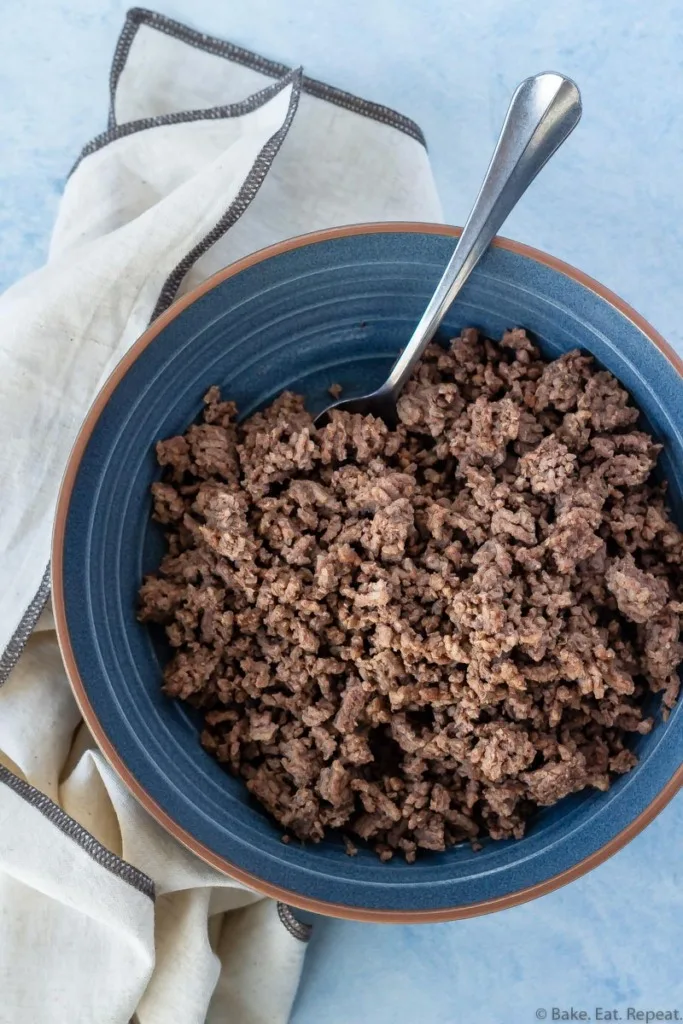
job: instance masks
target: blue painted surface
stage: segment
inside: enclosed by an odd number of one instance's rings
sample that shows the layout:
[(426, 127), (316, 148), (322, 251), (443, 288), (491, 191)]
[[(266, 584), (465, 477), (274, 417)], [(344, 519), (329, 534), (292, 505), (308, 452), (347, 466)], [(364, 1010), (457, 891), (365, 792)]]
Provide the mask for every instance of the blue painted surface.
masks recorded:
[[(526, 74), (551, 67), (574, 76), (582, 88), (585, 114), (580, 127), (507, 223), (506, 233), (569, 260), (619, 292), (683, 351), (680, 298), (683, 227), (679, 189), (683, 164), (683, 12), (676, 0), (605, 0), (589, 5), (579, 0), (533, 6), (526, 0), (429, 0), (421, 5), (395, 0), (315, 0), (252, 0), (247, 4), (216, 4), (214, 0), (182, 0), (159, 4), (163, 12), (282, 60), (304, 64), (308, 73), (397, 108), (419, 121), (427, 135), (448, 219), (461, 222), (484, 167), (511, 88)], [(431, 927), (401, 928), (318, 922), (292, 1024), (452, 1022), (518, 1024), (534, 1019), (535, 1009), (556, 1007), (619, 1008), (683, 1009), (683, 983), (675, 962), (683, 934), (683, 899), (680, 868), (683, 801), (680, 797), (634, 842), (611, 861), (568, 888), (525, 907), (473, 921)], [(107, 68), (126, 5), (119, 0), (34, 0), (3, 0), (0, 40), (0, 288), (41, 263), (64, 176), (84, 140), (104, 127)]]

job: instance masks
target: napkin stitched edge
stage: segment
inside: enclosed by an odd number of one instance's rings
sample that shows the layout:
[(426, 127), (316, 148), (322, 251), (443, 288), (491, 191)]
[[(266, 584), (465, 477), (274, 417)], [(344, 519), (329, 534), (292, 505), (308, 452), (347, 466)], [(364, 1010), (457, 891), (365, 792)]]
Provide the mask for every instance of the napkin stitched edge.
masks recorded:
[[(156, 889), (154, 881), (151, 877), (101, 844), (91, 833), (65, 812), (53, 800), (0, 763), (0, 781), (39, 812), (65, 835), (76, 843), (99, 865), (146, 896), (154, 903), (156, 899)], [(279, 920), (293, 938), (307, 944), (311, 937), (313, 926), (298, 919), (288, 904), (278, 900), (276, 907)]]
[(111, 873), (131, 885), (155, 902), (155, 885), (152, 879), (133, 865), (119, 857), (100, 843), (96, 838), (74, 819), (67, 814), (52, 800), (39, 790), (0, 764), (0, 781), (37, 810), (64, 834), (73, 840), (94, 860)]
[(50, 564), (48, 564), (43, 575), (41, 582), (37, 591), (17, 626), (0, 658), (0, 687), (6, 682), (12, 670), (16, 664), (46, 604), (50, 594), (51, 584)]
[[(211, 231), (179, 262), (165, 281), (150, 319), (150, 323), (172, 303), (182, 279), (196, 261), (241, 217), (259, 190), (288, 132), (297, 109), (302, 85), (302, 68), (288, 70), (278, 81), (239, 102), (225, 106), (181, 112), (161, 117), (127, 123), (105, 133), (106, 139), (95, 145), (104, 136), (99, 136), (83, 150), (70, 174), (85, 156), (120, 137), (158, 126), (196, 120), (235, 117), (254, 111), (291, 84), (292, 92), (286, 116), (280, 128), (263, 146), (235, 198)], [(102, 845), (96, 838), (41, 791), (0, 764), (0, 781), (28, 803), (83, 849), (101, 866), (155, 902), (155, 883), (149, 876)], [(6, 680), (17, 662), (49, 598), (51, 580), (49, 563), (38, 589), (0, 659), (0, 688)], [(279, 920), (293, 938), (306, 944), (310, 938), (313, 927), (298, 920), (288, 905), (278, 900), (277, 909)]]
[(299, 95), (301, 90), (302, 68), (292, 69), (276, 82), (254, 93), (242, 100), (230, 104), (175, 112), (164, 115), (138, 119), (113, 126), (92, 139), (82, 150), (69, 173), (69, 178), (84, 158), (116, 140), (151, 128), (197, 121), (238, 117), (254, 111), (278, 94), (288, 83), (294, 82)]
[(149, 322), (153, 321), (172, 304), (184, 277), (198, 259), (229, 230), (243, 214), (256, 196), (290, 128), (299, 103), (303, 73), (300, 67), (290, 71), (272, 86), (254, 95), (251, 99), (261, 98), (252, 109), (264, 103), (291, 83), (292, 87), (289, 106), (284, 122), (275, 134), (264, 144), (234, 200), (214, 226), (177, 264), (165, 281)]
[[(145, 8), (135, 7), (129, 10), (114, 53), (110, 76), (110, 95), (109, 128), (115, 128), (117, 124), (115, 112), (116, 89), (138, 29), (144, 24), (195, 47), (233, 61), (270, 76), (280, 78), (290, 70), (286, 64), (266, 58), (243, 47), (191, 28), (167, 16)], [(417, 123), (394, 109), (362, 98), (308, 76), (303, 76), (302, 87), (304, 92), (400, 130), (426, 147), (425, 136)]]
[[(280, 128), (263, 146), (232, 203), (211, 230), (187, 253), (166, 278), (150, 318), (150, 323), (171, 305), (183, 278), (197, 260), (236, 223), (256, 196), (289, 130), (297, 108), (301, 90), (302, 69), (293, 69), (278, 82), (244, 101), (250, 111), (265, 103), (291, 83), (292, 89), (287, 114)], [(22, 617), (0, 658), (0, 687), (4, 684), (15, 666), (46, 603), (50, 592), (50, 567), (49, 562), (38, 589)], [(218, 117), (217, 110), (229, 110), (224, 116), (238, 116), (233, 107), (209, 108), (203, 111), (193, 111), (193, 120)], [(165, 123), (179, 123), (179, 119), (168, 122), (168, 117), (153, 119), (155, 124), (142, 126), (132, 130), (147, 130)]]

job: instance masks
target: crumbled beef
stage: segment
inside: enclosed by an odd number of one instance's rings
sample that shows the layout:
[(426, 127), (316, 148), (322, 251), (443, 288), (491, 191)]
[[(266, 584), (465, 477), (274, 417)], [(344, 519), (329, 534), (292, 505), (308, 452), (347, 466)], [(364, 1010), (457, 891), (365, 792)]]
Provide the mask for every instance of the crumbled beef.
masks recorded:
[(160, 481), (156, 481), (152, 486), (152, 493), (154, 509), (153, 518), (164, 526), (176, 522), (182, 522), (187, 510), (187, 502), (172, 484)]
[(470, 425), (467, 448), (463, 453), (465, 457), (475, 455), (490, 461), (493, 466), (498, 466), (505, 461), (508, 442), (517, 438), (520, 419), (520, 410), (518, 405), (507, 396), (493, 403), (483, 396), (476, 399), (470, 410)]
[(531, 389), (533, 396), (531, 404), (534, 411), (539, 414), (550, 406), (560, 412), (567, 413), (576, 408), (577, 402), (584, 389), (585, 383), (592, 375), (591, 362), (589, 358), (576, 351), (572, 351), (544, 366), (536, 387)]
[(542, 440), (538, 446), (521, 458), (519, 464), (521, 475), (520, 479), (528, 478), (534, 494), (556, 494), (566, 489), (573, 475), (577, 457), (569, 452), (568, 448), (553, 435), (549, 435)]
[(414, 521), (414, 509), (408, 498), (400, 498), (383, 508), (379, 508), (371, 520), (363, 530), (359, 541), (368, 553), (376, 559), (391, 562), (400, 560), (404, 556), (406, 544)]
[(360, 685), (352, 685), (347, 687), (341, 699), (339, 710), (334, 720), (334, 727), (342, 734), (352, 732), (362, 711), (366, 701), (366, 694)]
[(563, 761), (551, 762), (533, 771), (528, 772), (522, 775), (529, 797), (540, 806), (550, 806), (569, 794), (584, 789), (589, 781), (584, 758), (578, 756), (569, 760)]
[(205, 423), (191, 426), (185, 436), (189, 447), (192, 473), (199, 478), (210, 479), (233, 480), (237, 471), (237, 460), (235, 440), (235, 430), (216, 424)]
[(629, 403), (629, 395), (609, 372), (604, 371), (592, 374), (577, 404), (579, 410), (585, 409), (590, 415), (592, 428), (597, 431), (611, 431), (633, 424), (638, 418), (639, 414), (637, 409)]
[(638, 568), (632, 556), (628, 555), (622, 558), (614, 560), (607, 570), (605, 577), (608, 589), (614, 594), (620, 612), (628, 619), (637, 623), (643, 623), (656, 616), (664, 608), (669, 596), (669, 588), (666, 578), (655, 576)]
[(530, 741), (524, 729), (518, 725), (485, 725), (479, 731), (480, 738), (471, 752), (470, 759), (488, 780), (496, 782), (508, 775), (516, 776), (531, 764), (536, 754), (536, 748)]
[(494, 512), (491, 521), (491, 532), (495, 535), (506, 535), (528, 545), (533, 545), (536, 540), (536, 526), (534, 518), (530, 511), (524, 507), (514, 512), (505, 508)]
[(546, 363), (524, 330), (507, 331), (497, 346), (468, 328), (447, 347), (431, 345), (398, 402), (399, 424), (393, 431), (382, 420), (335, 410), (324, 427), (316, 428), (300, 397), (287, 393), (243, 423), (215, 387), (206, 394), (203, 421), (156, 446), (163, 477), (152, 486), (153, 516), (167, 534), (168, 553), (140, 590), (139, 618), (164, 629), (174, 653), (164, 673), (164, 691), (202, 711), (204, 747), (236, 776), (290, 835), (318, 843), (330, 829), (341, 828), (346, 851), (354, 856), (358, 839), (369, 842), (384, 862), (397, 852), (413, 863), (421, 850), (441, 851), (458, 842), (520, 837), (533, 811), (589, 786), (601, 789), (637, 763), (627, 738), (653, 728), (643, 709), (650, 693), (660, 693), (665, 715), (678, 696), (683, 604), (683, 534), (669, 518), (663, 488), (651, 480), (660, 447), (634, 426), (639, 414), (618, 382), (578, 351)]
[(601, 537), (595, 532), (601, 523), (601, 514), (592, 509), (578, 506), (560, 512), (549, 531), (547, 543), (552, 553), (557, 570), (562, 574), (572, 572), (577, 564), (594, 555), (600, 550), (602, 543)]

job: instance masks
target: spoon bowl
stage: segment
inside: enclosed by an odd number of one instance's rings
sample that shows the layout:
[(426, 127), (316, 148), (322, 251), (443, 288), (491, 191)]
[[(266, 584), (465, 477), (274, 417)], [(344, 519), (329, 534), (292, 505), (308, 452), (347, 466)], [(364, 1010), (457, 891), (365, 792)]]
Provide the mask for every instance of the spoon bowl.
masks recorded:
[[(468, 917), (519, 904), (568, 882), (605, 860), (648, 824), (683, 784), (683, 702), (665, 720), (653, 699), (654, 729), (633, 744), (640, 763), (606, 792), (584, 790), (537, 814), (523, 839), (488, 843), (476, 854), (467, 845), (429, 854), (411, 866), (397, 858), (383, 865), (369, 849), (349, 858), (339, 837), (316, 844), (281, 843), (282, 831), (249, 797), (242, 781), (228, 776), (199, 743), (200, 724), (161, 691), (162, 670), (169, 653), (136, 618), (140, 576), (156, 570), (164, 550), (163, 527), (150, 521), (150, 487), (160, 474), (153, 450), (157, 439), (185, 431), (200, 413), (203, 394), (216, 383), (245, 418), (286, 390), (301, 394), (311, 410), (327, 406), (330, 386), (338, 382), (348, 395), (364, 379), (367, 392), (380, 387), (423, 311), (458, 238), (457, 229), (431, 224), (383, 224), (342, 227), (282, 242), (233, 264), (182, 298), (152, 324), (113, 373), (93, 405), (72, 452), (57, 511), (52, 560), (53, 600), (65, 666), (88, 727), (114, 768), (152, 816), (197, 855), (250, 888), (311, 911), (362, 920), (413, 924)], [(590, 353), (630, 391), (651, 431), (665, 447), (660, 458), (675, 519), (683, 526), (683, 363), (651, 326), (613, 293), (559, 260), (515, 242), (498, 239), (492, 244), (443, 321), (438, 340), (447, 341), (468, 325), (495, 339), (511, 326), (524, 326), (549, 360), (578, 347)]]

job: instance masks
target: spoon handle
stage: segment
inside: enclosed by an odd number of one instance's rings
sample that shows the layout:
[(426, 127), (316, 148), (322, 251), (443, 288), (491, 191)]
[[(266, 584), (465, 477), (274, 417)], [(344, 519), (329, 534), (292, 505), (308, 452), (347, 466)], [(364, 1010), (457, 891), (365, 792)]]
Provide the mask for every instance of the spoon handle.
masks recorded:
[(555, 73), (543, 73), (522, 81), (514, 93), (492, 158), (476, 200), (452, 256), (432, 297), (408, 344), (396, 363), (382, 391), (397, 398), (424, 350), (433, 337), (450, 306), (512, 209), (545, 164), (575, 127), (581, 117), (581, 100), (579, 90), (573, 81)]

